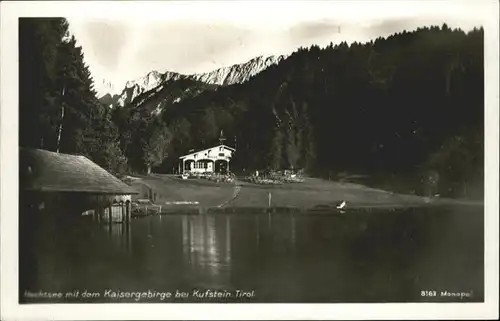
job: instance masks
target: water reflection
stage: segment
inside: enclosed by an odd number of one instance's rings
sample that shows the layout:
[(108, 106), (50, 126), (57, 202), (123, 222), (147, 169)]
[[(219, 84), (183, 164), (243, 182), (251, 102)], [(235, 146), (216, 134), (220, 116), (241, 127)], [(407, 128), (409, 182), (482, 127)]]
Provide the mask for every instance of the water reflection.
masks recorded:
[(419, 289), (433, 287), (458, 291), (471, 288), (478, 296), (474, 300), (481, 300), (483, 277), (483, 221), (481, 213), (462, 209), (448, 212), (354, 213), (347, 215), (254, 214), (214, 215), (209, 214), (152, 216), (133, 220), (130, 224), (97, 225), (79, 223), (61, 228), (49, 222), (37, 226), (37, 233), (26, 234), (22, 245), (25, 253), (34, 254), (21, 262), (24, 267), (23, 286), (34, 290), (71, 291), (84, 288), (99, 291), (109, 288), (139, 291), (150, 289), (161, 291), (190, 291), (194, 289), (243, 290), (256, 292), (255, 302), (341, 302), (420, 301)]
[(132, 246), (132, 229), (130, 224), (123, 223), (121, 224), (111, 224), (103, 225), (102, 228), (107, 231), (107, 235), (108, 235), (112, 243), (116, 245), (117, 248), (126, 252), (131, 252)]
[(182, 217), (182, 235), (183, 261), (187, 264), (190, 276), (197, 276), (195, 282), (202, 286), (211, 287), (220, 287), (229, 284), (231, 260), (231, 219), (229, 216), (187, 215)]
[[(259, 275), (265, 283), (272, 278), (271, 274), (276, 273), (281, 275), (273, 278), (277, 279), (291, 277), (286, 283), (286, 287), (295, 288), (298, 279), (295, 275), (301, 272), (294, 266), (293, 259), (283, 259), (283, 255), (295, 252), (297, 238), (296, 227), (296, 217), (292, 215), (276, 215), (270, 214), (263, 217), (259, 215), (252, 215), (244, 217), (234, 217), (230, 215), (192, 215), (182, 216), (182, 255), (186, 270), (185, 274), (194, 285), (201, 287), (230, 289), (240, 287), (244, 287), (247, 283), (245, 278), (239, 277), (239, 274), (248, 276), (250, 280)], [(279, 264), (268, 265), (267, 262), (279, 262)]]

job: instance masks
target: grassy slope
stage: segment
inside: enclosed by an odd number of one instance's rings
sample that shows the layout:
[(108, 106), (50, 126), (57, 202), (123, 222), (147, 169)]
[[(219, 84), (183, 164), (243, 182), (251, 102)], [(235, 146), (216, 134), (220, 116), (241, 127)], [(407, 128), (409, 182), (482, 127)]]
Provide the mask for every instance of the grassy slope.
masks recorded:
[[(313, 178), (308, 178), (302, 183), (273, 186), (265, 186), (242, 182), (236, 183), (242, 187), (234, 199), (236, 184), (220, 184), (203, 180), (184, 180), (168, 175), (154, 175), (143, 179), (157, 194), (157, 204), (162, 205), (166, 202), (177, 201), (196, 201), (200, 204), (195, 207), (215, 207), (223, 204), (227, 207), (268, 207), (268, 196), (270, 192), (272, 196), (271, 206), (276, 207), (312, 208), (319, 205), (334, 206), (345, 199), (349, 208), (370, 207), (394, 207), (428, 205), (428, 199), (418, 196), (397, 194), (352, 183), (342, 183)], [(481, 205), (483, 203), (475, 203), (442, 199), (433, 199), (430, 203), (439, 204)]]
[(288, 207), (311, 208), (319, 205), (323, 205), (334, 206), (340, 202), (345, 200), (348, 204), (359, 206), (369, 206), (423, 203), (422, 198), (413, 196), (399, 195), (385, 191), (366, 187), (358, 184), (342, 183), (335, 182), (312, 178), (307, 178), (303, 183), (274, 186), (263, 186), (247, 183), (242, 183), (242, 188), (240, 193), (236, 199), (230, 203), (233, 206), (251, 206), (264, 207), (268, 206), (268, 196), (271, 192), (271, 206)]
[(199, 206), (206, 207), (213, 207), (221, 204), (230, 199), (233, 193), (233, 185), (229, 184), (217, 184), (209, 181), (189, 180), (185, 180), (169, 175), (155, 175), (146, 178), (142, 178), (143, 182), (150, 186), (157, 195), (156, 204), (161, 205), (165, 205), (165, 202), (186, 201), (199, 202)]

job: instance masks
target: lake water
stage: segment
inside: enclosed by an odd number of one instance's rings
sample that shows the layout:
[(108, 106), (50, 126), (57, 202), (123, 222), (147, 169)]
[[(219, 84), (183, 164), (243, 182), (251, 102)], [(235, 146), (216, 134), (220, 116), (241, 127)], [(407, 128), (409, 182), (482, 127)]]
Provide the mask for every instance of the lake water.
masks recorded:
[[(42, 222), (22, 241), (21, 270), (20, 302), (333, 302), (432, 302), (483, 301), (484, 260), (483, 207), (461, 207), (372, 213), (318, 214), (215, 214), (154, 216), (134, 219), (129, 225), (98, 226), (93, 222), (82, 220), (63, 228), (53, 222)], [(454, 296), (440, 296), (445, 291), (449, 293), (467, 293), (461, 299)], [(138, 292), (147, 292), (141, 297), (133, 296)], [(217, 291), (222, 297), (209, 297)], [(175, 297), (184, 291), (185, 297)]]

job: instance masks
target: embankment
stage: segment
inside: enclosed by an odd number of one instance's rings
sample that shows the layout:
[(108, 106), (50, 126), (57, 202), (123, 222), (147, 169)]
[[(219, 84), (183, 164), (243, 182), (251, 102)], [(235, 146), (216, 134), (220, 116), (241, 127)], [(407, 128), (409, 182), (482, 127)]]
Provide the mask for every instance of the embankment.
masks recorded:
[[(319, 213), (340, 213), (364, 211), (388, 211), (401, 209), (443, 206), (483, 206), (483, 202), (476, 202), (448, 199), (423, 197), (412, 195), (398, 194), (357, 184), (336, 182), (313, 178), (308, 178), (302, 183), (278, 185), (260, 185), (238, 181), (231, 183), (219, 183), (203, 180), (191, 179), (185, 180), (169, 175), (154, 175), (140, 179), (152, 187), (157, 196), (156, 203), (162, 206), (162, 214), (237, 213), (289, 213), (296, 212)], [(342, 210), (336, 208), (344, 200), (346, 204)]]

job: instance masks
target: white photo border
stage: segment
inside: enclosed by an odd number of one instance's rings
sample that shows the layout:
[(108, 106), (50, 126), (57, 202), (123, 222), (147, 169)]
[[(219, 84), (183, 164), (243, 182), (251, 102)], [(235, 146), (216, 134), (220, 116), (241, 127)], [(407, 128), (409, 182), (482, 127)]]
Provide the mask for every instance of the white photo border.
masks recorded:
[[(236, 9), (243, 10), (249, 15), (256, 10), (255, 19), (266, 19), (258, 6), (265, 5), (267, 11), (284, 13), (290, 8), (299, 8), (304, 15), (311, 6), (327, 6), (336, 4), (339, 11), (353, 10), (354, 6), (359, 8), (375, 2), (380, 10), (393, 10), (397, 16), (398, 10), (414, 15), (447, 7), (459, 14), (468, 14), (459, 6), (472, 1), (429, 1), (297, 1), (285, 3), (281, 1), (192, 1), (186, 2), (98, 1), (64, 1), (0, 2), (1, 24), (1, 81), (0, 147), (1, 189), (0, 199), (1, 211), (0, 227), (1, 231), (1, 318), (6, 320), (15, 319), (37, 320), (42, 319), (58, 320), (63, 319), (85, 320), (98, 319), (222, 319), (391, 319), (498, 319), (498, 225), (498, 194), (499, 103), (499, 54), (498, 50), (499, 28), (499, 5), (497, 1), (473, 1), (481, 4), (480, 8), (485, 34), (485, 244), (485, 303), (479, 303), (325, 304), (106, 304), (18, 304), (18, 298), (18, 139), (18, 17), (51, 17), (85, 16), (110, 19), (114, 17), (132, 15), (135, 19), (142, 14), (162, 18), (174, 17), (177, 11), (188, 10), (190, 14), (203, 17), (208, 14), (223, 15)], [(158, 10), (168, 5), (169, 10)]]

